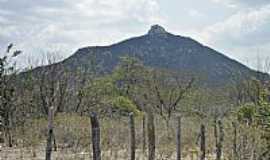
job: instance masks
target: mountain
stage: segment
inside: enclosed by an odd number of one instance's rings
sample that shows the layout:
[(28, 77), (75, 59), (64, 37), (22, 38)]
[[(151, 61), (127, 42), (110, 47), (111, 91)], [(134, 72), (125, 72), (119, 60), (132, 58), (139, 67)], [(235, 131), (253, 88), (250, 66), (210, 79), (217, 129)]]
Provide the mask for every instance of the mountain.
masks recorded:
[(201, 81), (202, 84), (211, 85), (216, 85), (218, 86), (223, 85), (231, 81), (235, 76), (243, 78), (258, 77), (262, 79), (270, 77), (263, 73), (257, 72), (238, 62), (226, 56), (215, 50), (203, 45), (200, 43), (190, 38), (172, 34), (168, 32), (162, 27), (158, 25), (153, 25), (147, 34), (133, 38), (108, 46), (98, 46), (82, 48), (78, 50), (71, 56), (60, 63), (72, 71), (83, 66), (87, 68), (91, 66), (90, 60), (94, 57), (105, 73), (110, 72), (118, 64), (120, 56), (131, 56), (136, 57), (142, 61), (146, 66), (150, 66), (156, 68), (164, 68), (179, 71), (191, 72), (195, 75), (203, 77)]

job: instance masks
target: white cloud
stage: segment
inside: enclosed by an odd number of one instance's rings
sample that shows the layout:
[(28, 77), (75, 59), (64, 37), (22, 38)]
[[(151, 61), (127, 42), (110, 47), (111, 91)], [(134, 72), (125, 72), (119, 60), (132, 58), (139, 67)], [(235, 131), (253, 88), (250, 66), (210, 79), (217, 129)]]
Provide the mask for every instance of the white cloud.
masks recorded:
[[(145, 33), (149, 26), (156, 23), (166, 24), (168, 31), (176, 31), (175, 33), (193, 37), (232, 57), (242, 61), (248, 57), (254, 57), (257, 53), (258, 47), (260, 50), (259, 54), (265, 56), (269, 53), (270, 29), (270, 0), (214, 0), (204, 1), (204, 4), (191, 5), (192, 2), (181, 2), (173, 0), (178, 3), (166, 3), (167, 9), (163, 10), (159, 0), (84, 0), (78, 1), (72, 0), (0, 0), (0, 49), (5, 47), (9, 42), (14, 42), (18, 48), (23, 49), (29, 56), (36, 57), (40, 57), (41, 51), (48, 50), (63, 50), (63, 57), (67, 57), (80, 47), (91, 45), (107, 45), (118, 41)], [(181, 4), (182, 13), (175, 7)], [(221, 10), (225, 13), (220, 15), (215, 13)], [(214, 1), (224, 5), (218, 5), (211, 3)], [(204, 27), (214, 22), (213, 26)], [(160, 15), (166, 11), (165, 17)], [(235, 7), (233, 9), (225, 6)], [(227, 19), (222, 21), (222, 17)], [(171, 11), (170, 8), (176, 8)], [(197, 0), (192, 1), (197, 2)]]
[(189, 9), (188, 12), (188, 14), (192, 17), (200, 18), (204, 16), (202, 13), (197, 10), (193, 9)]
[[(57, 1), (53, 0), (41, 1), (34, 0), (6, 1), (0, 0), (0, 46), (4, 46), (13, 41), (16, 44), (26, 52), (30, 52), (38, 54), (37, 51), (49, 49), (47, 47), (56, 48), (63, 47), (66, 52), (65, 57), (71, 54), (74, 50), (87, 45), (106, 45), (121, 40), (119, 39), (127, 38), (132, 35), (138, 35), (134, 32), (140, 33), (142, 28), (148, 26), (153, 23), (158, 23), (162, 21), (161, 17), (159, 14), (159, 5), (157, 0), (88, 0), (75, 1), (65, 0), (61, 0)], [(33, 56), (38, 57), (38, 55)]]
[(269, 42), (270, 38), (270, 29), (269, 31), (270, 23), (270, 5), (258, 9), (250, 10), (252, 9), (244, 10), (239, 12), (222, 22), (216, 23), (215, 25), (208, 27), (205, 31), (206, 36), (210, 42), (212, 41), (220, 43), (230, 43), (236, 45), (254, 45)]
[(211, 0), (214, 2), (223, 4), (228, 6), (229, 7), (249, 7), (251, 8), (258, 7), (269, 4), (270, 3), (269, 0)]
[(211, 26), (206, 28), (203, 32), (203, 36), (205, 41), (212, 46), (214, 46), (228, 55), (241, 61), (245, 63), (246, 59), (250, 58), (249, 65), (254, 67), (255, 63), (255, 57), (260, 56), (258, 57), (264, 58), (269, 57), (270, 37), (270, 5), (266, 5), (259, 8), (253, 8), (243, 9), (233, 15), (229, 18), (222, 22), (217, 23)]

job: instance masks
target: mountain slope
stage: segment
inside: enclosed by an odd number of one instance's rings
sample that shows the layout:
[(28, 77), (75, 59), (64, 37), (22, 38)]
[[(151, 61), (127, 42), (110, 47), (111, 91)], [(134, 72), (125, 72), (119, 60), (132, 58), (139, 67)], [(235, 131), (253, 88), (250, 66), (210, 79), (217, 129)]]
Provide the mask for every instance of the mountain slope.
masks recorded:
[(80, 66), (90, 67), (90, 60), (95, 56), (97, 61), (102, 67), (104, 72), (110, 72), (116, 66), (119, 61), (119, 57), (127, 55), (130, 56), (134, 56), (142, 60), (145, 65), (157, 68), (167, 68), (167, 69), (191, 72), (197, 75), (204, 77), (202, 81), (203, 84), (222, 85), (231, 81), (236, 76), (243, 78), (248, 78), (254, 76), (259, 76), (261, 79), (269, 76), (268, 75), (252, 70), (238, 62), (206, 46), (205, 46), (190, 38), (174, 35), (165, 31), (165, 29), (157, 25), (153, 25), (146, 35), (129, 39), (119, 43), (108, 46), (85, 47), (80, 49), (73, 55), (62, 62), (61, 63), (72, 71), (73, 70)]

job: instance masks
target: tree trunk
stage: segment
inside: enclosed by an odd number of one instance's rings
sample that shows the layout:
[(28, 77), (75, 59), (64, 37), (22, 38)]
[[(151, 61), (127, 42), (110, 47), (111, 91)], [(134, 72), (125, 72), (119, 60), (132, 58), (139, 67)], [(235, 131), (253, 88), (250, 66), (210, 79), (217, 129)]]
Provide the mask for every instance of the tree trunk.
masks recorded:
[(182, 149), (181, 144), (181, 117), (179, 117), (181, 116), (177, 117), (177, 135), (176, 133), (177, 137), (177, 140), (176, 138), (177, 144), (176, 148), (177, 154), (177, 160), (181, 160), (181, 147)]
[(205, 125), (203, 124), (201, 125), (201, 129), (200, 138), (201, 136), (200, 145), (201, 155), (200, 156), (200, 160), (205, 160), (206, 156), (206, 144), (205, 129)]
[(224, 138), (224, 134), (223, 125), (221, 120), (219, 120), (218, 123), (219, 133), (219, 137), (216, 150), (216, 160), (221, 160), (222, 154), (222, 150)]
[(57, 151), (57, 147), (56, 138), (55, 134), (53, 134), (53, 141), (54, 151), (56, 152)]
[(0, 118), (0, 143), (4, 143), (5, 142), (4, 138), (5, 140), (4, 135), (4, 127), (1, 122), (1, 116)]
[(8, 113), (6, 113), (3, 118), (3, 122), (4, 136), (4, 143), (9, 147), (13, 147), (12, 138), (11, 127), (12, 129), (11, 119), (11, 115)]
[(12, 144), (13, 139), (12, 141), (12, 135), (10, 127), (8, 127), (8, 133), (7, 131), (8, 136), (7, 134), (8, 138), (8, 145), (10, 148), (13, 147), (13, 142)]
[(136, 145), (135, 142), (136, 144), (135, 139), (135, 129), (134, 118), (133, 113), (130, 113), (129, 117), (130, 133), (130, 160), (135, 160)]
[(45, 159), (47, 160), (51, 160), (52, 147), (53, 133), (53, 107), (50, 107), (48, 113), (48, 129), (47, 142), (46, 151), (46, 155)]
[(101, 156), (100, 141), (100, 128), (96, 113), (92, 113), (90, 116), (91, 123), (92, 129), (92, 139), (93, 155), (93, 160), (101, 160)]
[(142, 148), (143, 154), (145, 154), (146, 148), (146, 133), (145, 124), (146, 118), (145, 120), (145, 115), (143, 115), (142, 130)]
[(12, 134), (13, 122), (12, 124), (13, 120), (12, 122), (13, 116), (10, 112), (9, 117), (8, 132), (8, 143), (9, 147), (13, 147), (13, 138)]
[(148, 132), (148, 160), (154, 160), (155, 158), (155, 131), (154, 116), (152, 112), (148, 112), (147, 128)]

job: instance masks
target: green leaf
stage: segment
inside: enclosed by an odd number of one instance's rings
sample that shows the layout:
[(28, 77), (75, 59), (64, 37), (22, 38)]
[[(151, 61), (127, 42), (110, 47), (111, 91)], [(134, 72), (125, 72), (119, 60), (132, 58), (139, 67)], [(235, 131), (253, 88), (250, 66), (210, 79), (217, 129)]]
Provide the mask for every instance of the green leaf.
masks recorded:
[(136, 105), (129, 99), (125, 97), (121, 96), (119, 96), (114, 99), (112, 104), (114, 105), (112, 106), (122, 111), (130, 113), (133, 112), (135, 116), (136, 115), (137, 116), (141, 114), (139, 110), (138, 110)]

